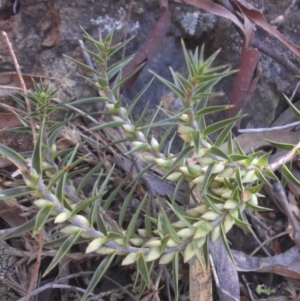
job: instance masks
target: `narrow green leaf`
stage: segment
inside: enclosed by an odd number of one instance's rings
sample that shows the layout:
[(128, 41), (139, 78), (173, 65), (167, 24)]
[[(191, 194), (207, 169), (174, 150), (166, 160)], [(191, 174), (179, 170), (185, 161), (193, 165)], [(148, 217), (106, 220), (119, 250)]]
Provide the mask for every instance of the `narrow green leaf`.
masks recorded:
[(10, 148), (0, 143), (0, 154), (3, 158), (8, 160), (14, 164), (16, 166), (22, 170), (26, 170), (27, 166), (26, 160), (16, 152)]
[(123, 77), (118, 81), (114, 83), (114, 85), (112, 89), (113, 93), (114, 92), (118, 91), (116, 90), (122, 87), (136, 74), (145, 66), (145, 63), (143, 63), (139, 65), (133, 70), (129, 73)]
[(191, 77), (195, 75), (196, 71), (196, 68), (191, 57), (188, 52), (184, 43), (183, 39), (181, 39), (181, 43), (183, 52), (186, 65), (188, 69), (188, 72)]
[(111, 203), (115, 200), (115, 198), (124, 184), (127, 179), (126, 176), (117, 187), (110, 193), (109, 197), (105, 200), (105, 204), (104, 204), (103, 208), (106, 212), (110, 207)]
[(90, 98), (82, 99), (74, 101), (71, 103), (73, 106), (78, 105), (82, 105), (94, 103), (104, 103), (109, 101), (110, 100), (106, 97), (94, 97)]
[(132, 59), (134, 55), (132, 55), (118, 61), (109, 67), (106, 71), (108, 80), (111, 80), (113, 76), (124, 68)]
[(134, 147), (130, 150), (123, 155), (126, 155), (127, 156), (136, 152), (142, 152), (148, 150), (148, 145), (146, 144), (140, 144), (142, 145), (138, 145)]
[(230, 158), (232, 162), (240, 161), (243, 160), (247, 160), (248, 158), (248, 156), (247, 155), (243, 155), (233, 154), (228, 156), (230, 157)]
[(95, 173), (97, 169), (101, 169), (99, 168), (107, 161), (105, 160), (102, 161), (94, 167), (86, 174), (85, 175), (78, 186), (76, 191), (77, 195), (81, 192), (84, 186), (89, 182), (91, 178)]
[(137, 266), (138, 270), (146, 284), (149, 289), (150, 287), (150, 277), (147, 266), (145, 260), (144, 256), (143, 254), (139, 254), (137, 261)]
[(135, 212), (131, 219), (131, 220), (127, 228), (127, 230), (125, 240), (126, 245), (130, 244), (129, 243), (129, 239), (131, 239), (132, 238), (134, 233), (136, 229), (136, 226), (138, 218), (146, 200), (148, 196), (147, 193), (146, 193), (143, 198)]
[(235, 176), (236, 184), (237, 184), (239, 189), (241, 192), (244, 191), (244, 187), (242, 183), (240, 172), (240, 170), (238, 167), (235, 172)]
[(149, 102), (147, 102), (139, 118), (135, 123), (135, 128), (137, 128), (146, 120), (144, 119), (149, 107)]
[[(214, 144), (216, 147), (220, 147), (224, 142), (227, 138), (228, 136), (228, 140), (230, 139), (229, 136), (231, 136), (231, 132), (233, 125), (234, 124), (230, 124), (226, 127), (225, 127), (219, 135), (217, 139)], [(228, 152), (228, 154), (232, 154), (230, 153)], [(232, 144), (232, 141), (231, 142)]]
[(125, 124), (125, 122), (120, 120), (120, 122), (118, 119), (117, 121), (113, 121), (104, 123), (100, 125), (98, 125), (94, 127), (93, 127), (89, 129), (93, 131), (98, 130), (102, 130), (106, 128), (112, 128), (121, 126)]
[[(56, 236), (52, 236), (48, 237), (47, 241), (50, 241), (46, 243), (43, 243), (43, 248), (50, 249), (56, 248), (60, 248), (63, 243), (67, 240), (69, 236), (67, 235), (66, 235), (62, 237), (56, 238), (57, 236), (57, 233), (55, 233)], [(74, 244), (75, 245), (85, 243), (89, 243), (90, 241), (90, 239), (80, 237)]]
[(228, 153), (230, 156), (234, 154), (234, 150), (232, 136), (231, 129), (230, 132), (228, 136), (227, 145)]
[(81, 231), (79, 231), (75, 234), (72, 234), (61, 246), (54, 257), (44, 273), (42, 277), (44, 277), (58, 264), (71, 248), (75, 243), (80, 236), (81, 235)]
[(94, 69), (85, 64), (82, 63), (66, 55), (62, 55), (65, 57), (69, 60), (73, 62), (82, 68), (92, 73), (97, 75), (97, 76), (99, 75), (97, 71)]
[(151, 214), (151, 205), (154, 200), (153, 201), (153, 196), (150, 192), (148, 195), (148, 201), (146, 203), (147, 207), (146, 208), (146, 213), (144, 223), (145, 221), (145, 229), (148, 237), (152, 237), (152, 231)]
[(21, 237), (26, 233), (33, 229), (36, 222), (36, 220), (35, 218), (17, 227), (13, 228), (13, 231), (9, 231), (4, 235), (0, 236), (0, 241), (5, 241), (9, 239), (17, 237)]
[(193, 225), (187, 220), (191, 218), (190, 217), (180, 206), (178, 206), (175, 201), (173, 204), (171, 204), (167, 202), (167, 204), (172, 210), (180, 221), (184, 223), (187, 227), (193, 230), (195, 230), (194, 229)]
[(246, 156), (245, 152), (244, 152), (239, 143), (237, 139), (233, 139), (235, 140), (235, 143), (240, 155)]
[(60, 181), (63, 176), (65, 175), (65, 171), (63, 170), (59, 170), (50, 180), (48, 185), (48, 189), (51, 190), (52, 186), (53, 188), (55, 184), (56, 185), (58, 181)]
[(173, 261), (173, 270), (172, 268), (173, 273), (173, 277), (174, 295), (174, 301), (178, 301), (179, 295), (179, 252), (176, 252), (175, 255), (175, 257)]
[(221, 111), (224, 111), (233, 107), (233, 105), (221, 105), (217, 106), (214, 106), (206, 107), (195, 112), (195, 116), (193, 117), (197, 118), (201, 116), (205, 116), (211, 114)]
[(168, 176), (172, 173), (174, 169), (180, 161), (188, 156), (194, 148), (193, 146), (186, 146), (177, 156), (176, 154), (176, 159), (173, 163), (171, 167), (168, 171), (163, 177), (162, 180), (165, 180), (167, 176)]
[(225, 154), (221, 149), (215, 146), (213, 146), (209, 149), (209, 153), (223, 158), (229, 162), (231, 162), (231, 161), (230, 157)]
[(133, 35), (132, 37), (131, 37), (126, 40), (122, 42), (118, 43), (115, 45), (106, 50), (106, 53), (108, 57), (109, 58), (121, 49), (125, 47), (134, 37)]
[(55, 205), (53, 203), (53, 206), (49, 206), (45, 207), (39, 211), (36, 218), (33, 232), (33, 236), (35, 236), (47, 222), (52, 211)]
[(251, 194), (255, 194), (259, 192), (261, 189), (263, 185), (263, 183), (260, 184), (256, 186), (251, 187), (247, 187), (247, 189)]
[(299, 120), (300, 118), (300, 112), (289, 99), (285, 94), (284, 96), (285, 98), (292, 110), (295, 115)]
[(42, 147), (44, 135), (45, 127), (45, 117), (44, 117), (41, 125), (38, 139), (33, 151), (32, 160), (32, 167), (34, 168), (38, 175), (41, 175), (42, 173)]
[(101, 65), (104, 65), (105, 64), (105, 60), (100, 56), (86, 48), (82, 49), (86, 52), (93, 58)]
[(90, 204), (94, 203), (97, 199), (101, 199), (104, 194), (103, 192), (103, 195), (97, 195), (82, 201), (80, 203), (76, 204), (75, 208), (72, 210), (71, 217), (72, 218), (76, 215), (81, 211), (85, 211), (88, 207), (89, 209)]
[(300, 187), (300, 183), (292, 173), (286, 165), (282, 165), (281, 169), (281, 173), (286, 180), (292, 184), (299, 188)]
[(227, 237), (225, 231), (223, 223), (221, 223), (220, 226), (221, 237), (227, 252), (230, 258), (234, 264), (236, 264), (230, 249), (230, 246), (229, 246)]
[[(136, 105), (139, 100), (144, 94), (150, 86), (152, 83), (154, 79), (154, 77), (152, 77), (152, 78), (135, 97), (132, 101), (127, 109), (128, 114), (130, 114)], [(150, 120), (151, 122), (151, 119)]]
[(18, 198), (18, 197), (32, 194), (35, 191), (30, 188), (26, 186), (22, 187), (10, 188), (0, 191), (0, 200), (5, 200), (13, 198)]
[(215, 161), (214, 163), (210, 164), (207, 170), (206, 171), (203, 184), (201, 194), (201, 198), (203, 198), (207, 191), (210, 181), (212, 173), (212, 171), (215, 165)]
[(221, 121), (215, 123), (211, 125), (206, 127), (203, 132), (203, 136), (207, 136), (217, 131), (218, 131), (223, 128), (228, 126), (229, 125), (234, 124), (236, 121), (241, 119), (247, 115), (241, 115), (239, 116), (238, 116)]
[(129, 204), (132, 199), (133, 194), (135, 191), (135, 187), (136, 189), (137, 182), (136, 182), (128, 194), (125, 199), (122, 203), (122, 205), (119, 216), (119, 226), (122, 227), (127, 210)]
[(167, 216), (162, 206), (160, 206), (159, 217), (163, 229), (164, 229), (166, 233), (169, 233), (174, 240), (179, 243), (182, 243), (182, 241), (178, 235), (174, 228), (171, 224), (168, 217)]
[(264, 155), (260, 157), (257, 164), (260, 168), (268, 166), (268, 161), (270, 155), (271, 155), (270, 151), (269, 153), (265, 153)]
[(260, 181), (269, 186), (270, 186), (270, 184), (265, 177), (262, 172), (258, 169), (255, 170), (255, 175), (257, 176)]
[(158, 75), (154, 72), (150, 70), (148, 71), (152, 74), (160, 81), (166, 86), (176, 95), (180, 98), (183, 99), (185, 98), (185, 92), (180, 89), (176, 87), (177, 86), (162, 77)]
[(206, 204), (210, 207), (217, 213), (221, 215), (223, 213), (220, 209), (215, 205), (220, 203), (218, 199), (216, 203), (215, 200), (217, 199), (210, 197), (212, 196), (208, 194), (204, 194), (203, 196), (203, 200), (204, 199)]
[[(273, 209), (268, 208), (260, 206), (255, 205), (249, 202), (246, 203), (247, 207), (248, 207), (253, 210), (257, 211), (261, 211), (263, 212), (268, 211), (272, 211)], [(245, 226), (249, 227), (250, 225), (248, 224)], [(238, 223), (237, 224), (238, 226)]]
[(267, 177), (276, 181), (278, 181), (278, 179), (274, 173), (274, 172), (267, 168), (266, 168), (264, 172), (264, 173)]

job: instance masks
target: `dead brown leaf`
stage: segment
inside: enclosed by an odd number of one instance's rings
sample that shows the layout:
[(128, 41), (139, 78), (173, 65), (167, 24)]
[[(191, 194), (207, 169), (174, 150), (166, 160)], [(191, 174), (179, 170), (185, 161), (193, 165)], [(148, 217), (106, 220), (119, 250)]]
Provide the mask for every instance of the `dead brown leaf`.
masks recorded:
[(277, 39), (282, 43), (290, 50), (299, 57), (300, 57), (300, 47), (296, 45), (289, 40), (273, 26), (269, 24), (263, 15), (260, 11), (256, 9), (247, 2), (244, 0), (238, 0), (236, 1), (231, 1), (233, 5), (235, 5), (236, 9), (239, 9), (244, 15), (266, 31)]
[[(170, 11), (165, 7), (159, 19), (153, 29), (150, 35), (142, 47), (130, 62), (123, 70), (124, 77), (136, 68), (143, 63), (145, 63), (151, 59), (155, 53), (157, 49), (161, 44), (164, 37), (171, 23), (171, 15)], [(142, 70), (141, 70), (131, 78), (126, 85), (132, 87), (135, 83), (139, 75)]]
[(236, 16), (225, 8), (218, 4), (205, 0), (175, 0), (175, 2), (180, 2), (180, 3), (184, 2), (193, 6), (197, 7), (206, 11), (212, 14), (223, 17), (228, 19), (234, 23), (244, 32), (244, 26)]
[(280, 275), (297, 279), (300, 279), (300, 255), (298, 247), (293, 247), (284, 253), (271, 257), (253, 257), (245, 254), (236, 250), (232, 250), (233, 257), (236, 263), (237, 270), (240, 272), (249, 272), (270, 273), (274, 273)]

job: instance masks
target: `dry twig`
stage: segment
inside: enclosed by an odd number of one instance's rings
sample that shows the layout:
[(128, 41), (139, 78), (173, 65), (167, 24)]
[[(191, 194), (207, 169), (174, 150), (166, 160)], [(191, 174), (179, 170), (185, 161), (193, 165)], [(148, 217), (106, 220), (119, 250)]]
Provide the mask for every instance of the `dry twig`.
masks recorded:
[[(24, 94), (27, 94), (27, 89), (24, 81), (22, 75), (17, 59), (12, 46), (7, 35), (5, 31), (3, 31), (1, 32), (6, 42), (11, 56), (17, 73), (20, 81), (21, 87), (23, 91)], [(33, 146), (35, 146), (36, 142), (36, 137), (35, 126), (32, 118), (30, 118), (30, 121), (33, 138)], [(31, 106), (29, 101), (25, 96), (25, 100), (27, 108), (28, 114), (31, 114)]]

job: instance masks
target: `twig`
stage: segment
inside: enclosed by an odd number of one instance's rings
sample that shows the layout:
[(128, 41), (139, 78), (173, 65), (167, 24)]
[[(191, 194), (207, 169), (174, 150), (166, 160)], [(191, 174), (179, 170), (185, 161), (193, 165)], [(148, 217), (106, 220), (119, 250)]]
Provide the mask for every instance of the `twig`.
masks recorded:
[[(81, 288), (70, 285), (61, 284), (57, 284), (49, 283), (45, 285), (41, 287), (40, 287), (33, 291), (31, 295), (34, 296), (42, 292), (47, 289), (52, 289), (56, 288), (61, 289), (69, 289), (83, 293), (84, 293), (87, 291)], [(25, 301), (25, 297), (21, 297), (23, 298), (20, 298), (16, 301)], [(96, 299), (99, 301), (105, 301), (102, 299)], [(94, 294), (92, 293), (89, 294), (92, 296), (94, 296)]]
[[(262, 245), (262, 243), (254, 231), (251, 231), (251, 233), (252, 235), (259, 245)], [(262, 248), (266, 255), (270, 257), (271, 255), (269, 251), (263, 246), (262, 247)], [(249, 223), (247, 218), (245, 214), (243, 213), (242, 213), (245, 220), (245, 221)]]
[(294, 127), (300, 124), (300, 121), (296, 121), (298, 122), (291, 123), (286, 125), (273, 127), (269, 128), (261, 128), (245, 129), (241, 129), (237, 131), (240, 133), (259, 132), (268, 132), (277, 130), (281, 130), (286, 129), (292, 127)]
[[(6, 42), (11, 56), (17, 73), (20, 81), (21, 87), (23, 91), (24, 94), (27, 94), (27, 89), (24, 81), (22, 75), (17, 59), (11, 44), (5, 31), (3, 31), (1, 32)], [(35, 146), (36, 142), (36, 137), (35, 126), (32, 118), (30, 118), (30, 121), (33, 138), (33, 146)], [(31, 108), (29, 100), (25, 97), (25, 100), (27, 108), (28, 114), (31, 114)]]
[(29, 301), (32, 296), (33, 290), (37, 280), (39, 272), (39, 270), (41, 262), (42, 249), (43, 243), (43, 233), (44, 229), (43, 228), (39, 231), (38, 240), (38, 251), (34, 268), (31, 278), (30, 282), (25, 299), (25, 301)]
[[(133, 0), (131, 0), (129, 4), (128, 11), (126, 18), (126, 23), (124, 33), (123, 40), (125, 41), (127, 38), (129, 23), (131, 15), (132, 10)], [(125, 57), (125, 54), (126, 46), (122, 49), (122, 59), (126, 58)]]
[(289, 205), (289, 203), (286, 194), (282, 185), (280, 181), (277, 181), (272, 185), (276, 196), (283, 208), (293, 228), (294, 232), (294, 239), (295, 243), (300, 250), (300, 228), (299, 223), (295, 217)]
[(131, 300), (138, 301), (139, 301), (127, 288), (121, 285), (117, 282), (109, 277), (105, 275), (102, 276), (117, 286), (122, 290), (130, 297), (133, 299)]
[(17, 14), (17, 8), (19, 1), (20, 0), (14, 0), (13, 7), (13, 13), (16, 14)]
[(216, 285), (218, 289), (219, 290), (223, 293), (230, 298), (235, 301), (240, 301), (237, 299), (229, 293), (220, 287), (220, 286), (217, 274), (214, 263), (213, 262), (212, 256), (210, 254), (209, 256), (210, 264), (214, 277)]
[(298, 150), (300, 147), (300, 142), (297, 144), (296, 144), (294, 148), (284, 156), (282, 157), (277, 161), (269, 165), (268, 168), (269, 169), (273, 171), (277, 170), (279, 168), (283, 165), (287, 163), (288, 162), (292, 161), (297, 154), (298, 156)]
[(293, 230), (291, 229), (289, 230), (287, 230), (276, 235), (269, 238), (259, 245), (250, 255), (250, 256), (254, 256), (264, 245), (270, 242), (275, 239), (290, 233)]
[(273, 47), (271, 47), (264, 42), (255, 38), (252, 44), (254, 48), (255, 47), (266, 55), (272, 58), (285, 68), (285, 69), (291, 73), (291, 74), (296, 75), (299, 73), (299, 69), (287, 58), (285, 54), (281, 54), (283, 53), (278, 51)]

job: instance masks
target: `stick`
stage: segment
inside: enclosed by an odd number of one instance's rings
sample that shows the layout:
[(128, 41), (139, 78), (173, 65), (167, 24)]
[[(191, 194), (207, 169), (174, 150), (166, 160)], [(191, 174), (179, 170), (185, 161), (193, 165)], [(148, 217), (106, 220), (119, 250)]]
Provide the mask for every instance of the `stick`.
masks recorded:
[[(24, 94), (27, 94), (27, 89), (25, 85), (25, 83), (23, 79), (19, 64), (18, 63), (17, 59), (12, 46), (5, 31), (1, 31), (2, 35), (4, 38), (6, 42), (11, 56), (17, 73), (20, 81), (21, 87), (23, 91)], [(31, 129), (32, 130), (33, 138), (33, 146), (35, 146), (36, 142), (36, 137), (35, 126), (33, 121), (31, 117), (30, 119)], [(25, 100), (27, 108), (28, 114), (31, 114), (31, 108), (29, 100), (25, 97)]]

